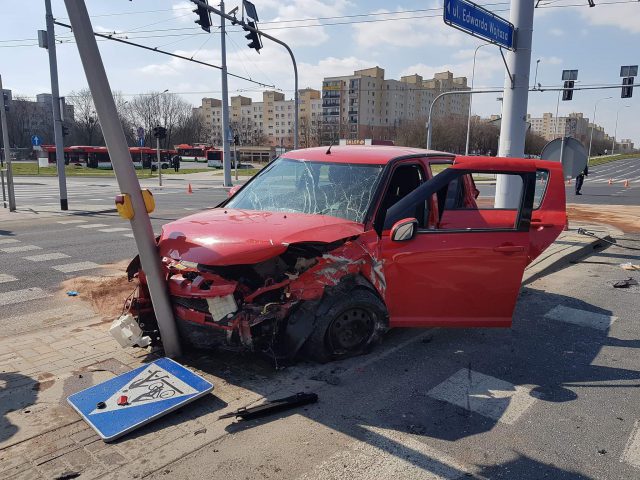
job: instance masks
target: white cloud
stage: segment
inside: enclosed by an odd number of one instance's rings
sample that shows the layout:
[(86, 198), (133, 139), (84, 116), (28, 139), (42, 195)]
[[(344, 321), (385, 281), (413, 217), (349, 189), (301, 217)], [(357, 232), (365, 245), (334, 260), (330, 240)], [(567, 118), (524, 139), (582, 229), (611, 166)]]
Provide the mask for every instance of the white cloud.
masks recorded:
[(636, 2), (627, 4), (609, 5), (604, 8), (598, 6), (596, 1), (596, 8), (586, 8), (578, 9), (581, 16), (592, 25), (604, 27), (610, 26), (636, 34), (640, 34), (640, 23), (638, 19), (640, 11)]
[(178, 21), (182, 23), (192, 23), (196, 17), (192, 11), (196, 5), (188, 1), (181, 1), (172, 5), (172, 11), (174, 18)]
[(564, 61), (560, 58), (555, 56), (551, 56), (547, 57), (543, 56), (539, 58), (542, 60), (540, 61), (544, 64), (555, 65), (561, 65)]
[(563, 30), (559, 28), (551, 28), (548, 33), (554, 36), (558, 36), (559, 37), (564, 35), (565, 34), (564, 30)]
[(400, 47), (414, 47), (426, 49), (436, 46), (443, 46), (456, 47), (471, 41), (469, 37), (444, 24), (439, 16), (424, 18), (416, 18), (416, 13), (406, 13), (402, 7), (398, 7), (393, 13), (385, 9), (376, 10), (372, 13), (387, 14), (375, 18), (392, 20), (378, 22), (354, 24), (354, 38), (359, 46), (368, 48), (380, 45), (388, 45)]

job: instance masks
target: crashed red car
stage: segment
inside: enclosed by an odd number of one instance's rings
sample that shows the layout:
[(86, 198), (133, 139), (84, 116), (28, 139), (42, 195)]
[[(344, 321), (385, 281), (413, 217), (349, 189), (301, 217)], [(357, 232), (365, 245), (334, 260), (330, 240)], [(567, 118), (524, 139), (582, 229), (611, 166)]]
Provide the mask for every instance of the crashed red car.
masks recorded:
[[(553, 242), (566, 224), (565, 197), (561, 165), (557, 162), (506, 158), (466, 157), (412, 148), (352, 146), (295, 150), (278, 157), (218, 207), (164, 225), (158, 243), (171, 300), (182, 341), (201, 348), (223, 345), (249, 349), (282, 358), (303, 354), (320, 362), (365, 352), (389, 327), (509, 327), (525, 267)], [(135, 261), (129, 266), (129, 276), (139, 278), (139, 289), (129, 309), (146, 335), (159, 342), (159, 335), (143, 272)], [(499, 205), (494, 192), (507, 183), (518, 192), (512, 205)]]

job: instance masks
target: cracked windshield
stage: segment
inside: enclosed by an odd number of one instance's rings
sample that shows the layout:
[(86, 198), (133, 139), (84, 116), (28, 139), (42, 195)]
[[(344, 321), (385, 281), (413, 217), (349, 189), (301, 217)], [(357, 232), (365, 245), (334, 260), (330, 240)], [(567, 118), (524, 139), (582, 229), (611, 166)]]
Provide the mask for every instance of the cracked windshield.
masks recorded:
[(312, 162), (288, 159), (279, 159), (236, 195), (226, 206), (230, 208), (269, 211), (307, 213), (334, 216), (357, 222), (362, 222), (369, 206), (382, 171), (382, 165), (370, 165)]

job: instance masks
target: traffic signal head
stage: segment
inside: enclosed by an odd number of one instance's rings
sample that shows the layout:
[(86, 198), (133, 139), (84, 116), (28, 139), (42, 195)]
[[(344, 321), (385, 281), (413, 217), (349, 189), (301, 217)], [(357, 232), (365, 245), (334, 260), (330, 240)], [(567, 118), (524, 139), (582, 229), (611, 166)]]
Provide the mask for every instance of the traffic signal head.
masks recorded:
[(9, 95), (5, 92), (2, 93), (3, 97), (3, 100), (4, 108), (6, 112), (9, 112), (10, 108), (9, 101)]
[(626, 77), (624, 78), (623, 79), (623, 84), (621, 94), (621, 98), (631, 98), (632, 96), (633, 91), (634, 77)]
[(157, 138), (162, 139), (166, 138), (167, 134), (167, 131), (165, 127), (157, 126), (158, 127), (154, 127), (153, 132), (154, 137)]
[[(200, 25), (203, 30), (210, 33), (210, 28), (212, 23), (210, 13), (207, 8), (197, 5), (197, 8), (192, 11), (197, 14), (199, 18), (194, 22)], [(208, 0), (201, 0), (206, 4), (208, 5)]]
[(69, 130), (67, 126), (66, 125), (62, 125), (62, 133), (63, 137), (69, 135)]
[(239, 145), (240, 143), (239, 135), (235, 134), (237, 135), (234, 135), (234, 143), (235, 145)]
[(573, 90), (575, 82), (573, 81), (565, 81), (564, 84), (563, 89), (564, 87), (562, 98), (563, 101), (568, 101), (572, 100), (573, 96)]
[[(260, 37), (260, 33), (247, 29), (244, 25), (243, 29), (249, 33), (244, 37), (248, 40), (250, 40), (250, 43), (248, 43), (248, 47), (254, 49), (259, 53), (259, 51), (263, 46)], [(246, 25), (252, 28), (257, 29), (256, 23), (252, 21), (247, 21)]]

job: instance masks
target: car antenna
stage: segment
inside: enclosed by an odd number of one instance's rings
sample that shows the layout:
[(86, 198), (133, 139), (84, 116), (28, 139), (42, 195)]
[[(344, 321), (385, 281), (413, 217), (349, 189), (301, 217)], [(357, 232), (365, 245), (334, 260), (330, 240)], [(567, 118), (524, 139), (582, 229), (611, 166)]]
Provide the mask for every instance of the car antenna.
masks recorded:
[(329, 154), (331, 154), (331, 149), (333, 144), (330, 144), (330, 145), (327, 150), (326, 152), (327, 156)]

